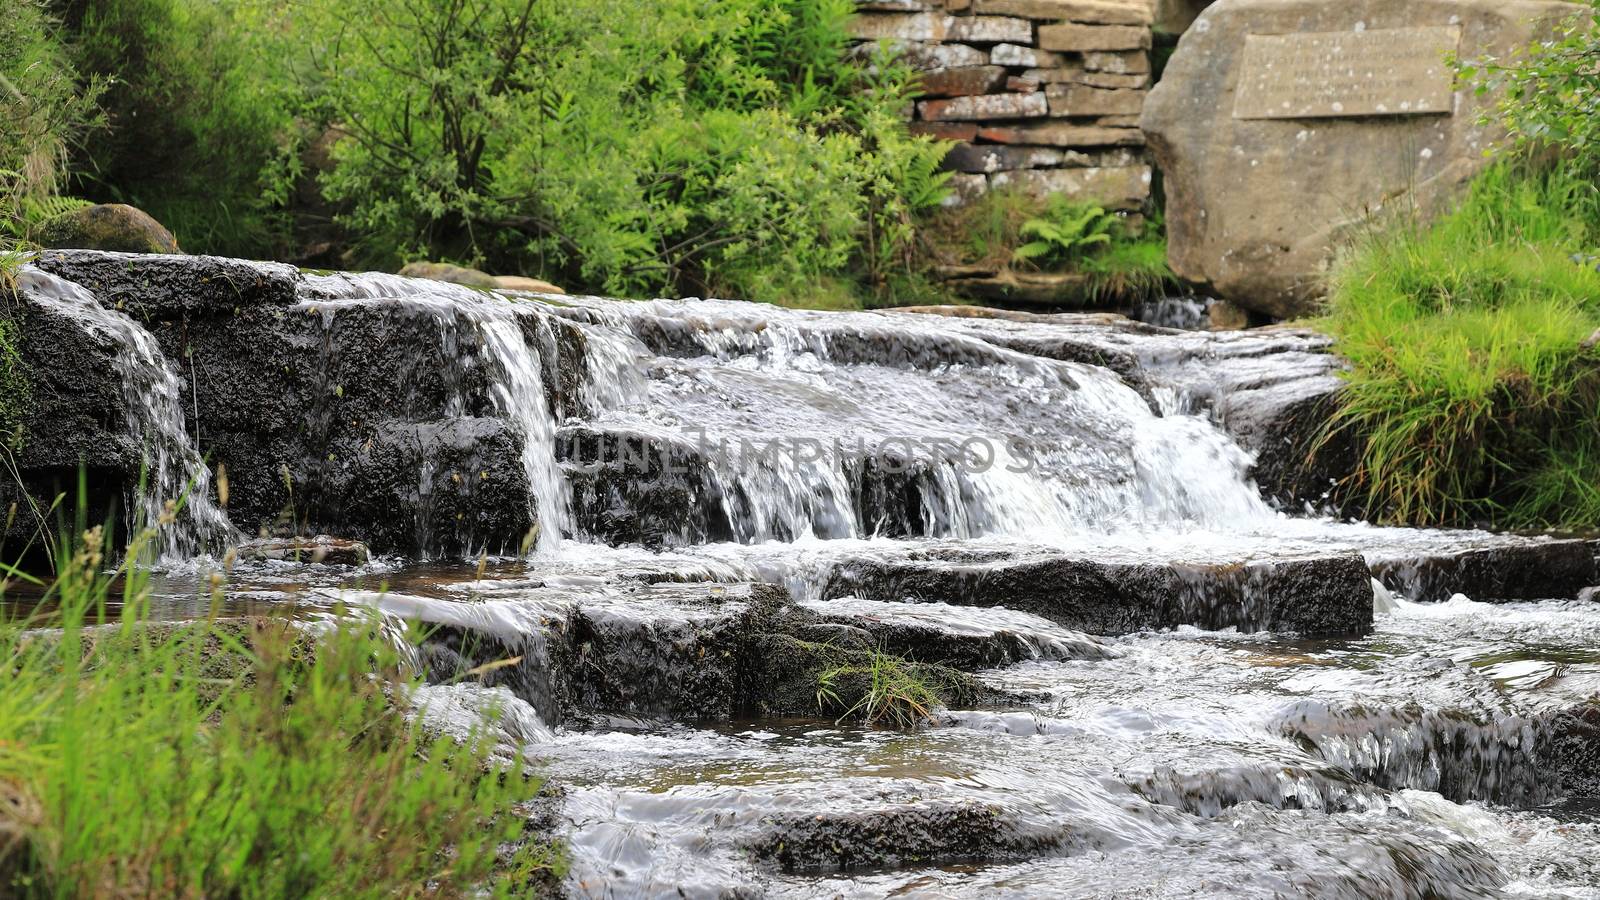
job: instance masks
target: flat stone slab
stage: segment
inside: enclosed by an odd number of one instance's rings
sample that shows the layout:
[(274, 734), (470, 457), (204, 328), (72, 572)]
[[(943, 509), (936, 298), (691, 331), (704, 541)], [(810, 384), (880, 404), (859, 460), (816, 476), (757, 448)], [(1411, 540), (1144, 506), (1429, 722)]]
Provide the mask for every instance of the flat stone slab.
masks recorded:
[(1372, 629), (1372, 579), (1364, 560), (1353, 552), (1266, 559), (1240, 559), (1206, 563), (1161, 561), (1104, 547), (1091, 556), (1044, 549), (1011, 553), (936, 546), (881, 554), (844, 557), (836, 561), (821, 593), (826, 598), (853, 596), (882, 601), (933, 601), (957, 605), (1000, 606), (1037, 615), (1063, 626), (1095, 634), (1113, 635), (1188, 625), (1208, 629), (1236, 628), (1242, 631), (1294, 632), (1306, 637), (1352, 637), (1364, 635)]

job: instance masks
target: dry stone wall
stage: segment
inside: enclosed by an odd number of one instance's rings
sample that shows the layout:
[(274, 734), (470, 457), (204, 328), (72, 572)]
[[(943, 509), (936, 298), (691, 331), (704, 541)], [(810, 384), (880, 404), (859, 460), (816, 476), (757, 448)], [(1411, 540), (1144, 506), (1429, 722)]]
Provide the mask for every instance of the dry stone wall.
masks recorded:
[(868, 57), (885, 42), (900, 52), (902, 59), (921, 73), (923, 95), (910, 111), (912, 131), (959, 142), (945, 162), (953, 172), (954, 202), (966, 202), (990, 190), (1015, 187), (1036, 195), (1063, 193), (1121, 210), (1139, 210), (1150, 197), (1151, 172), (1138, 122), (1151, 79), (1150, 56), (1154, 0), (861, 0), (851, 29), (860, 42), (852, 52)]

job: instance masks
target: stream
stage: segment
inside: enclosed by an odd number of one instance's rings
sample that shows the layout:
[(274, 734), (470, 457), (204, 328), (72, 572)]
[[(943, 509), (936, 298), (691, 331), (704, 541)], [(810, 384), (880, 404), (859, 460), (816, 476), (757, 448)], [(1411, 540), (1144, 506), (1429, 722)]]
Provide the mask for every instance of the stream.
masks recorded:
[[(950, 311), (822, 314), (746, 303), (494, 295), (388, 275), (302, 275), (288, 316), (328, 335), (361, 316), (413, 317), (436, 333), (444, 420), (483, 403), (519, 437), (512, 478), (528, 534), (492, 537), (460, 525), (461, 554), (426, 552), (439, 535), (421, 525), (446, 482), (491, 481), (491, 466), (427, 459), (410, 494), (421, 553), (383, 553), (363, 565), (231, 559), (223, 610), (324, 619), (346, 603), (438, 630), (422, 647), (424, 718), (443, 730), (494, 727), (558, 787), (549, 817), (569, 849), (573, 897), (1600, 897), (1600, 606), (1578, 595), (1594, 578), (1595, 546), (1574, 539), (1375, 527), (1261, 489), (1262, 408), (1338, 379), (1325, 338), (1295, 328), (1212, 334), (1101, 316), (974, 316)], [(786, 679), (775, 649), (836, 644), (885, 650), (972, 674), (970, 698), (910, 730), (838, 722)], [(204, 455), (184, 423), (181, 373), (131, 317), (107, 310), (71, 280), (35, 270), (23, 281), (28, 296), (122, 346), (130, 420), (153, 438), (155, 483), (130, 506), (150, 514), (176, 494), (177, 468)], [(154, 615), (183, 619), (206, 611), (205, 586), (234, 538), (205, 476), (164, 547)], [(499, 657), (520, 661), (477, 683), (451, 673)]]

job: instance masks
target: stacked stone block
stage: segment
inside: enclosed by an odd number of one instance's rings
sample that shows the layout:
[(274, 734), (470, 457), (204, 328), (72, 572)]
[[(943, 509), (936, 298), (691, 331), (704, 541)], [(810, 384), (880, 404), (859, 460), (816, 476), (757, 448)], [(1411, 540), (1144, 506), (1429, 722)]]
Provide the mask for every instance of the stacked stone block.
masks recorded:
[(966, 202), (990, 190), (1014, 186), (1034, 195), (1062, 193), (1121, 210), (1139, 210), (1149, 197), (1151, 172), (1137, 123), (1150, 82), (1152, 0), (859, 0), (852, 33), (860, 42), (853, 52), (868, 57), (881, 41), (899, 51), (901, 59), (920, 73), (923, 94), (911, 111), (911, 130), (959, 142), (944, 163), (953, 172), (954, 203)]

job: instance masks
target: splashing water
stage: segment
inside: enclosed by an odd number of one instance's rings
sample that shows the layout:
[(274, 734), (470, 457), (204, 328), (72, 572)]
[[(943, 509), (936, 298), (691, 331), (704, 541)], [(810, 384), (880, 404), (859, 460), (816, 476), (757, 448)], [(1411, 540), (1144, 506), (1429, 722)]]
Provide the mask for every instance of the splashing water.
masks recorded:
[[(177, 561), (215, 550), (234, 533), (226, 515), (212, 500), (212, 475), (188, 434), (182, 403), (182, 385), (153, 336), (125, 313), (106, 308), (83, 286), (27, 266), (19, 276), (19, 285), (28, 298), (76, 322), (91, 335), (114, 346), (114, 366), (120, 380), (127, 434), (143, 450), (144, 486), (130, 505), (130, 529), (162, 525), (157, 534), (157, 551), (162, 561)], [(182, 506), (169, 521), (168, 508)]]

